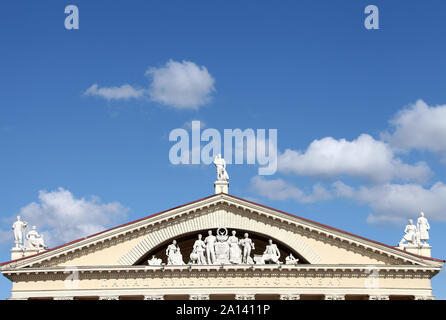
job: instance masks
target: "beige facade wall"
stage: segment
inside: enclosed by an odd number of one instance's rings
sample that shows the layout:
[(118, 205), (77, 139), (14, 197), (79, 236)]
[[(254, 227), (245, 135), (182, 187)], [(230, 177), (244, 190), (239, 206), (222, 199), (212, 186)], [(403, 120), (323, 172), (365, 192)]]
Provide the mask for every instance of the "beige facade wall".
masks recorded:
[[(141, 235), (132, 239), (122, 239), (118, 241), (110, 241), (109, 246), (100, 244), (100, 250), (96, 250), (92, 247), (69, 255), (59, 263), (52, 265), (71, 266), (116, 265), (120, 264), (128, 265), (163, 242), (180, 236), (186, 233), (201, 230), (215, 229), (221, 227), (241, 229), (266, 235), (272, 235), (276, 239), (288, 245), (312, 263), (331, 264), (385, 264), (386, 257), (359, 250), (345, 242), (333, 241), (329, 242), (326, 237), (314, 235), (311, 237), (292, 225), (274, 224), (268, 219), (260, 219), (256, 216), (244, 214), (226, 210), (219, 210), (203, 214), (197, 213), (176, 223), (170, 223), (165, 225), (149, 228)], [(128, 253), (140, 243), (140, 248), (136, 248), (132, 254)], [(125, 257), (130, 262), (126, 263)]]
[(431, 296), (430, 275), (423, 272), (409, 271), (393, 271), (389, 272), (382, 270), (376, 273), (376, 277), (370, 277), (370, 273), (365, 271), (317, 270), (290, 269), (284, 270), (270, 268), (262, 270), (238, 270), (230, 268), (226, 270), (198, 270), (178, 269), (152, 270), (148, 269), (130, 270), (96, 272), (81, 271), (76, 275), (72, 272), (65, 272), (13, 275), (12, 298), (60, 296), (125, 295), (184, 294), (202, 293), (207, 294), (230, 294), (239, 293), (262, 294), (345, 294), (390, 295), (408, 295)]

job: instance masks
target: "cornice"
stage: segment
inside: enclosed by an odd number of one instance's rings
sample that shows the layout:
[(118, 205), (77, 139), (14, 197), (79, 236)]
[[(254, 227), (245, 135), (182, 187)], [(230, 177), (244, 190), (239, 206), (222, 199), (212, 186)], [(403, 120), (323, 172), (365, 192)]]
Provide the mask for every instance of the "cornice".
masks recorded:
[(126, 237), (146, 232), (148, 228), (171, 222), (186, 215), (200, 211), (204, 214), (207, 209), (220, 206), (233, 207), (251, 214), (266, 217), (272, 224), (283, 223), (293, 226), (305, 233), (324, 238), (328, 241), (338, 241), (341, 245), (346, 244), (354, 248), (361, 249), (395, 260), (395, 264), (410, 264), (436, 267), (441, 268), (443, 261), (419, 256), (367, 239), (287, 213), (226, 194), (218, 194), (138, 220), (85, 238), (80, 239), (42, 253), (6, 263), (1, 266), (1, 270), (17, 268), (31, 267), (65, 256), (100, 245), (113, 241), (124, 241)]

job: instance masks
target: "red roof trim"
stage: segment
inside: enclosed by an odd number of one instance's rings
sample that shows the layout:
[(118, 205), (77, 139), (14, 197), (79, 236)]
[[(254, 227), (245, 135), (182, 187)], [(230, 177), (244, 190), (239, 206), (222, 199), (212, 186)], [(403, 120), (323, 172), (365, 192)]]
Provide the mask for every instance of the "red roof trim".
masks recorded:
[[(81, 238), (75, 240), (58, 246), (50, 249), (46, 251), (29, 256), (1, 263), (0, 262), (0, 266), (26, 259), (44, 254), (69, 245), (75, 243), (79, 242), (110, 231), (116, 229), (145, 220), (164, 213), (173, 210), (177, 209), (202, 201), (208, 199), (221, 195), (222, 194), (214, 194), (185, 204), (144, 217), (127, 223), (122, 224), (112, 228), (107, 229), (103, 231)], [(430, 260), (441, 262), (446, 262), (446, 260), (444, 260), (428, 257), (418, 255), (393, 247), (386, 244), (363, 237), (340, 229), (336, 228), (305, 218), (286, 212), (264, 205), (251, 201), (229, 194), (224, 194), (227, 196), (259, 206), (267, 209), (275, 211), (294, 217), (301, 219), (308, 222), (346, 234), (390, 248), (396, 250), (400, 251), (407, 254), (425, 259)]]

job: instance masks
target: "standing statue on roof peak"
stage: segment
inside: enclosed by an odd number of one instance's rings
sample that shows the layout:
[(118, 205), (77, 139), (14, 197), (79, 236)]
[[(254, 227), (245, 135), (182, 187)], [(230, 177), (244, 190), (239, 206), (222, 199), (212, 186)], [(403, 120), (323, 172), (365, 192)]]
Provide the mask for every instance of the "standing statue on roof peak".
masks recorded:
[(226, 168), (226, 164), (225, 160), (221, 157), (221, 154), (219, 154), (214, 158), (214, 162), (213, 162), (216, 167), (217, 171), (217, 180), (227, 182), (229, 179), (228, 172), (227, 174)]

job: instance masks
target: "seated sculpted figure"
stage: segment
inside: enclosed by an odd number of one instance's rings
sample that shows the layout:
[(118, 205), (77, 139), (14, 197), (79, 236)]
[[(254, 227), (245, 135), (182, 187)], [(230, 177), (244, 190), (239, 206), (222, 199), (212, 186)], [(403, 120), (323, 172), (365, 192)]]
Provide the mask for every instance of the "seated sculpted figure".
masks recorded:
[(172, 244), (169, 245), (166, 250), (166, 254), (168, 258), (168, 265), (184, 265), (183, 259), (182, 256), (180, 249), (177, 245), (177, 244), (176, 240), (173, 240)]
[(36, 229), (36, 226), (32, 226), (32, 230), (29, 231), (26, 236), (27, 244), (27, 248), (30, 249), (46, 249), (47, 247), (44, 242), (43, 235), (39, 234)]
[(276, 244), (273, 244), (273, 242), (271, 239), (268, 241), (269, 245), (267, 245), (262, 257), (265, 263), (271, 262), (270, 263), (280, 264), (281, 263), (279, 260), (280, 256), (280, 252)]
[(291, 252), (290, 255), (285, 258), (285, 263), (288, 264), (296, 264), (298, 263), (299, 259), (295, 258)]
[(401, 246), (403, 246), (405, 241), (407, 241), (407, 245), (416, 245), (417, 239), (417, 227), (413, 224), (413, 220), (411, 219), (409, 219), (409, 223), (410, 224), (406, 225), (404, 232), (405, 233), (399, 244)]

